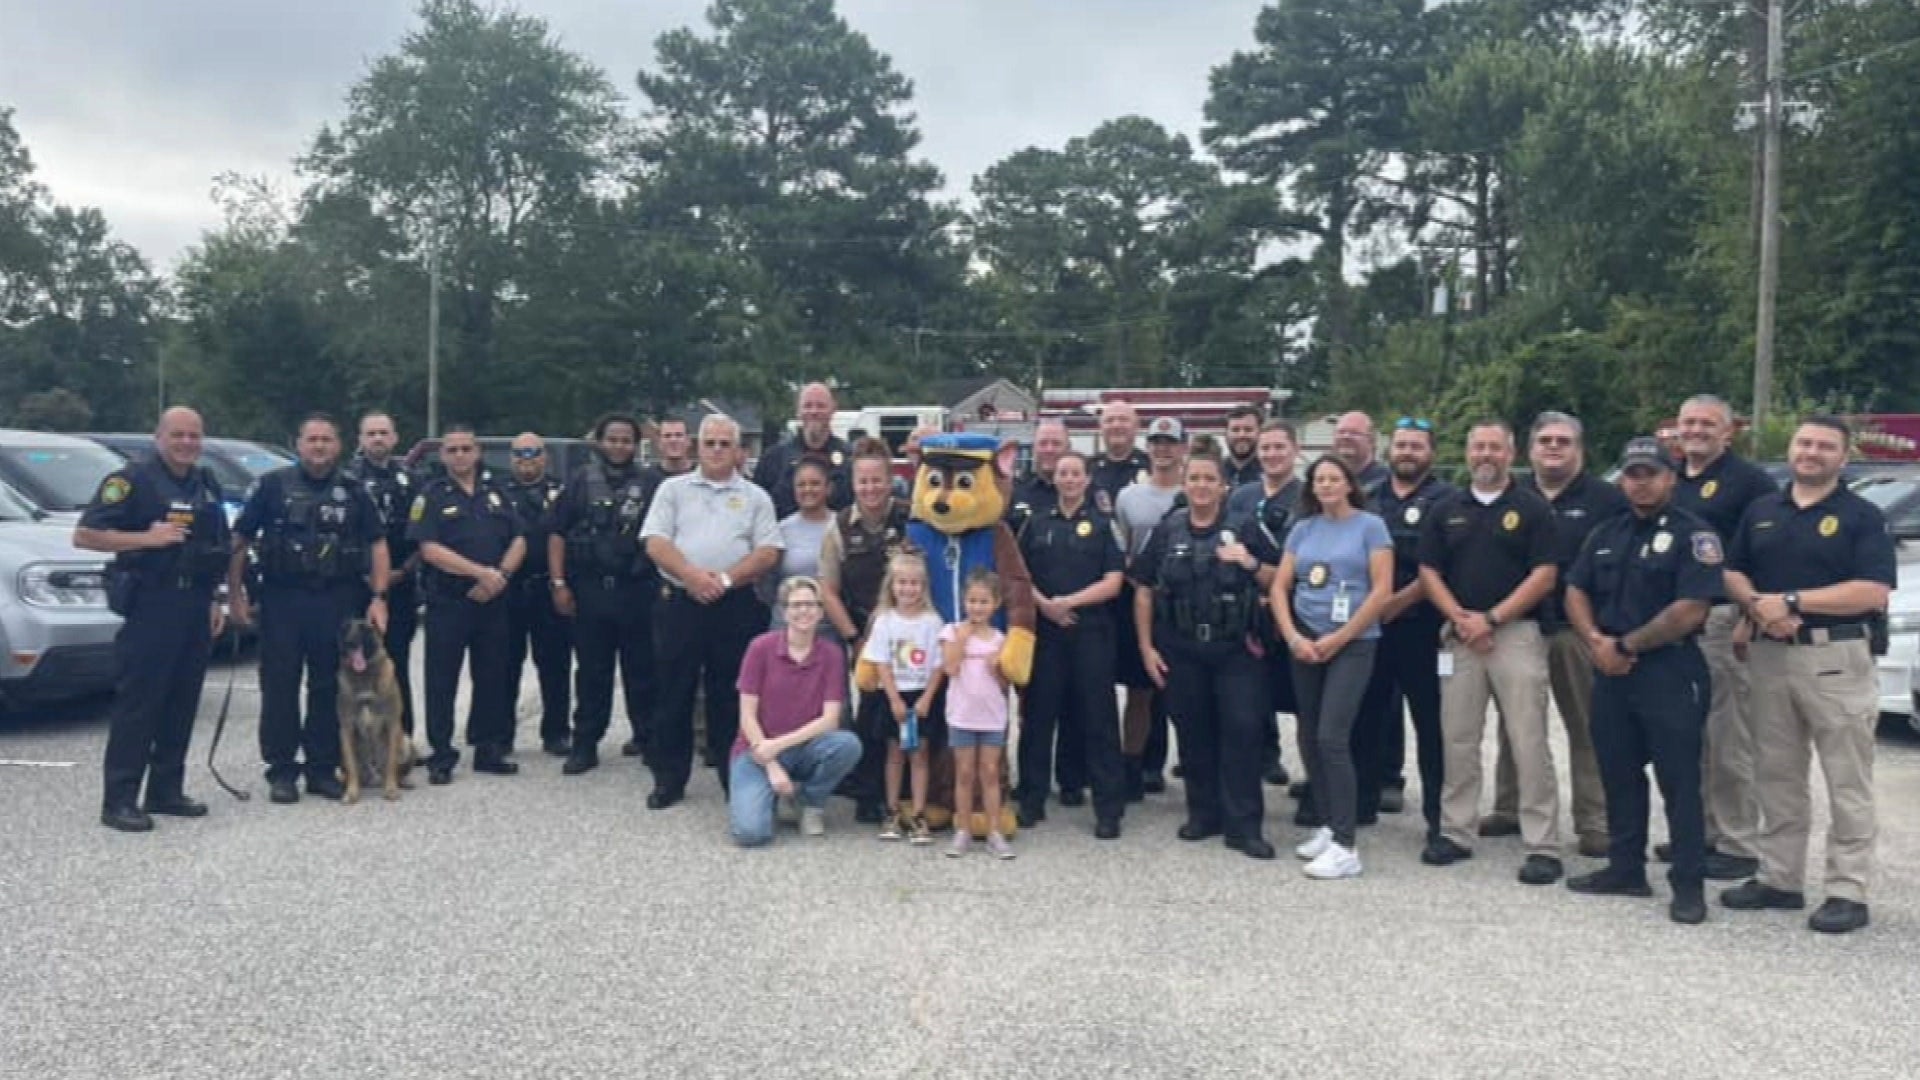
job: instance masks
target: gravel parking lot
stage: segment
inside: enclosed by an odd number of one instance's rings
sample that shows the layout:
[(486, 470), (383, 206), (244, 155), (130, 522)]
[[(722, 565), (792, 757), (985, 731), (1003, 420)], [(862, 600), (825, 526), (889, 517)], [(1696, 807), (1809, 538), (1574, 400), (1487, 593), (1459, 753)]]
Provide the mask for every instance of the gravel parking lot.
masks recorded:
[[(257, 694), (250, 668), (242, 675), (220, 764), (255, 793), (243, 804), (218, 791), (203, 766), (225, 668), (210, 677), (188, 785), (214, 812), (198, 822), (160, 819), (155, 834), (129, 837), (95, 825), (105, 722), (100, 705), (5, 720), (0, 759), (78, 763), (70, 768), (0, 765), (0, 1016), (0, 1077), (200, 1077), (1191, 1076), (1517, 1077), (1784, 1076), (1910, 1077), (1920, 1071), (1920, 748), (1883, 739), (1878, 774), (1881, 837), (1870, 930), (1837, 940), (1810, 933), (1802, 915), (1712, 912), (1703, 928), (1670, 925), (1664, 902), (1599, 899), (1517, 885), (1518, 839), (1483, 842), (1472, 862), (1443, 871), (1420, 866), (1418, 814), (1392, 816), (1362, 835), (1365, 878), (1325, 884), (1305, 880), (1292, 859), (1260, 864), (1217, 846), (1179, 843), (1179, 790), (1130, 810), (1120, 843), (1095, 843), (1089, 810), (1055, 811), (1007, 863), (878, 843), (836, 800), (827, 838), (741, 853), (727, 844), (718, 786), (705, 772), (680, 808), (648, 812), (644, 771), (617, 753), (618, 715), (599, 770), (571, 779), (538, 751), (531, 675), (521, 704), (520, 777), (458, 776), (451, 788), (416, 787), (399, 803), (269, 805), (254, 761)], [(1269, 789), (1269, 837), (1292, 844), (1291, 802)]]

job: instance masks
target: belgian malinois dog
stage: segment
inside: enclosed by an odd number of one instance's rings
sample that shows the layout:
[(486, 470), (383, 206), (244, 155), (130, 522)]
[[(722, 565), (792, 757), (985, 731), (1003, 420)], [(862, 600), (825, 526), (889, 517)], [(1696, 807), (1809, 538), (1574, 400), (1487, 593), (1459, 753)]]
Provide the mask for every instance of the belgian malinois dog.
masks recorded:
[(410, 748), (402, 724), (402, 701), (392, 659), (386, 654), (381, 634), (364, 619), (352, 619), (342, 627), (338, 681), (338, 703), (345, 804), (357, 803), (363, 782), (370, 786), (378, 777), (386, 800), (397, 800), (401, 787), (412, 787), (403, 779), (411, 764)]

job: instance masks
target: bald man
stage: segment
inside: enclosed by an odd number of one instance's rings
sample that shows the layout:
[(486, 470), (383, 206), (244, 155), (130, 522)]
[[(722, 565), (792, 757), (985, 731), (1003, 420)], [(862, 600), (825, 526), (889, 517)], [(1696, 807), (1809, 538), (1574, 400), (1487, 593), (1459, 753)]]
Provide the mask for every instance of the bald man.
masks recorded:
[(1377, 438), (1372, 418), (1364, 412), (1351, 411), (1341, 415), (1336, 421), (1333, 453), (1353, 470), (1363, 493), (1370, 493), (1389, 477), (1389, 471), (1377, 458)]
[(1130, 485), (1147, 479), (1150, 463), (1148, 457), (1137, 445), (1140, 426), (1137, 410), (1128, 402), (1117, 400), (1104, 404), (1100, 420), (1102, 451), (1091, 461), (1091, 489), (1088, 495), (1103, 514), (1112, 515), (1120, 492)]
[(772, 497), (777, 517), (782, 520), (799, 509), (793, 490), (793, 472), (803, 457), (812, 457), (825, 461), (830, 469), (829, 507), (837, 512), (852, 504), (850, 449), (844, 441), (832, 434), (831, 424), (836, 405), (832, 392), (825, 384), (815, 382), (802, 387), (797, 400), (796, 413), (799, 430), (793, 437), (771, 448), (759, 458), (752, 480)]
[(204, 433), (201, 417), (191, 409), (176, 406), (163, 412), (155, 433), (155, 455), (106, 476), (76, 527), (73, 543), (79, 548), (114, 555), (108, 589), (109, 603), (125, 620), (115, 641), (120, 673), (104, 761), (103, 825), (125, 832), (150, 832), (153, 815), (193, 818), (205, 815), (207, 807), (184, 793), (185, 761), (214, 637), (222, 631), (224, 618), (214, 592), (227, 566), (230, 538), (220, 487), (210, 471), (198, 465)]
[(524, 431), (513, 439), (510, 449), (511, 477), (505, 491), (519, 517), (527, 546), (526, 558), (510, 584), (508, 596), (510, 701), (517, 703), (525, 662), (531, 652), (541, 697), (540, 741), (545, 753), (555, 756), (569, 756), (571, 749), (569, 678), (572, 666), (572, 622), (560, 614), (554, 599), (548, 547), (554, 508), (562, 493), (562, 484), (551, 472), (547, 446), (538, 434)]

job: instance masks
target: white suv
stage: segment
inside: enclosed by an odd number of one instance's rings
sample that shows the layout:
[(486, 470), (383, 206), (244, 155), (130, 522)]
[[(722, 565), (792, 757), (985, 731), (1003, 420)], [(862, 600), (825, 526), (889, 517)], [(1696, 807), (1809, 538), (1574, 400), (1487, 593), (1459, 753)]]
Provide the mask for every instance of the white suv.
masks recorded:
[(122, 621), (107, 608), (104, 588), (106, 562), (100, 554), (81, 551), (72, 545), (72, 524), (58, 523), (0, 482), (0, 706), (22, 705), (111, 691), (116, 675), (114, 640)]

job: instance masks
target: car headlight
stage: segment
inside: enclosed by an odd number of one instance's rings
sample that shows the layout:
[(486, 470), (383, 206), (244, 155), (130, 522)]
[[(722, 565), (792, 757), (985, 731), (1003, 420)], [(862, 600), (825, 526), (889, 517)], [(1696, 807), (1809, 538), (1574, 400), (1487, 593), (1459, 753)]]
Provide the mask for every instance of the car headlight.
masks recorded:
[(1920, 610), (1891, 612), (1888, 621), (1889, 633), (1894, 634), (1907, 634), (1920, 633)]
[(106, 597), (105, 568), (98, 565), (35, 563), (23, 568), (18, 575), (19, 595), (23, 602), (37, 607), (75, 609), (104, 609), (107, 605)]

